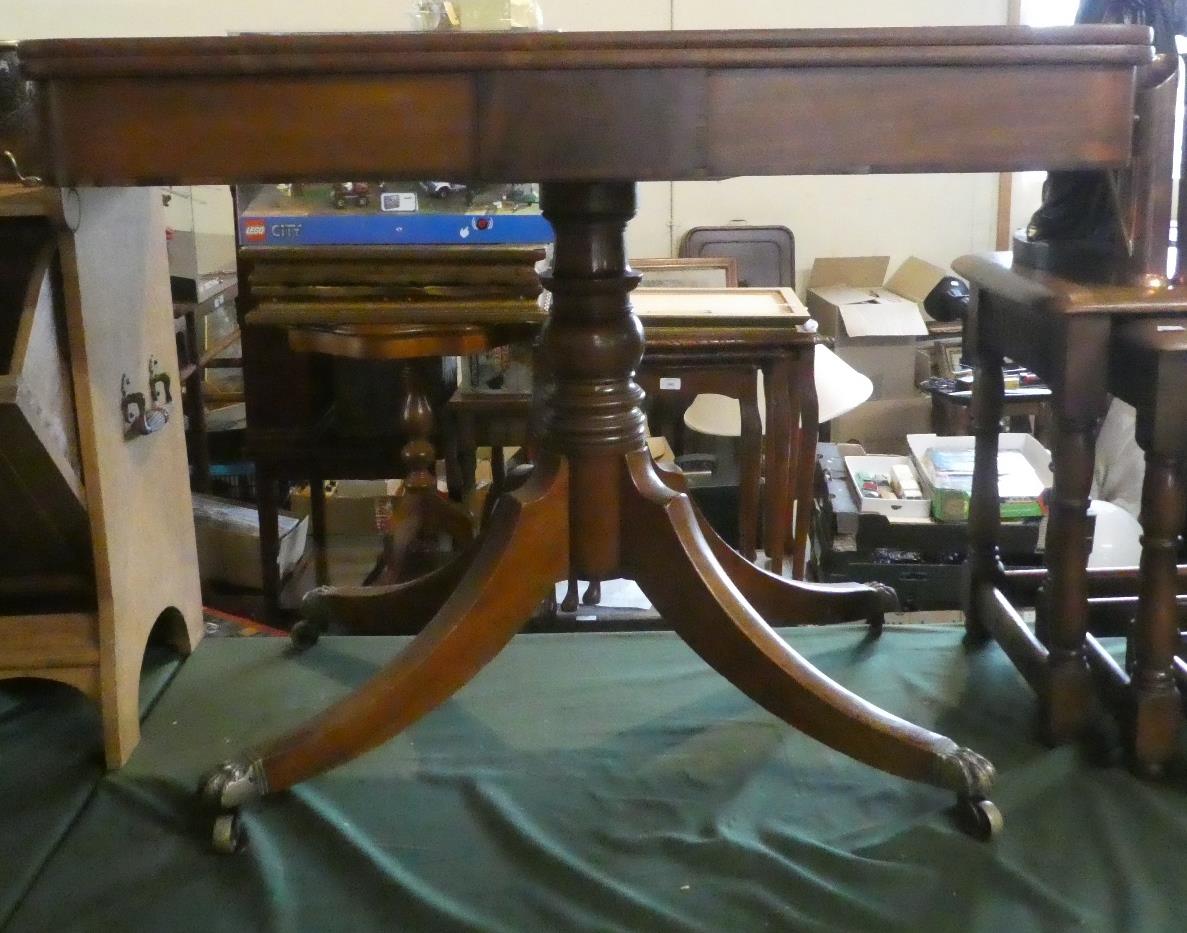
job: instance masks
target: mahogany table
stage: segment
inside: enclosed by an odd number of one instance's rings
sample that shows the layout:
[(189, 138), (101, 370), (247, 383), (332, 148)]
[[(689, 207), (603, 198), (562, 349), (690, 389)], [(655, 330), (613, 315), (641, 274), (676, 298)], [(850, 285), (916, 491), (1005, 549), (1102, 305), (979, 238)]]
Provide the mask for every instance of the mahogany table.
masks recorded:
[(693, 650), (766, 709), (836, 749), (886, 772), (952, 790), (985, 833), (992, 827), (991, 763), (967, 748), (870, 705), (823, 675), (779, 638), (769, 624), (875, 616), (887, 605), (878, 589), (858, 585), (814, 586), (766, 574), (726, 546), (656, 471), (647, 452), (641, 391), (631, 378), (644, 344), (628, 295), (638, 281), (625, 259), (623, 229), (635, 212), (635, 181), (800, 173), (1125, 168), (1132, 158), (1138, 72), (1153, 60), (1148, 29), (1100, 26), (1036, 30), (1017, 28), (542, 34), (247, 36), (190, 39), (41, 41), (21, 44), (21, 61), (41, 100), (45, 176), (56, 186), (307, 180), (346, 177), (516, 179), (541, 181), (541, 208), (556, 232), (555, 261), (545, 283), (555, 298), (542, 343), (556, 374), (540, 460), (528, 484), (500, 500), (453, 586), (439, 588), (440, 610), (409, 648), (357, 692), (293, 732), (217, 767), (203, 782), (203, 796), (219, 811), (215, 834), (232, 846), (238, 806), (317, 775), (383, 742), (449, 698), (503, 648), (555, 582), (573, 571), (586, 578), (633, 577)]

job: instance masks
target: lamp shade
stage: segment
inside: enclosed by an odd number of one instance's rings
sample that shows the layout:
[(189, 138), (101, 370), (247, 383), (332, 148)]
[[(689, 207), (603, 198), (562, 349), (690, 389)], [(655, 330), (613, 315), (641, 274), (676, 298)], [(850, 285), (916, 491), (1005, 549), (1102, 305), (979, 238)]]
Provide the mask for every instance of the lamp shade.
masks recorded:
[[(871, 396), (874, 388), (871, 380), (848, 364), (827, 347), (817, 344), (814, 359), (814, 371), (820, 422), (828, 421), (856, 408)], [(684, 420), (686, 427), (703, 434), (735, 437), (741, 434), (741, 422), (739, 404), (735, 399), (716, 394), (699, 394), (685, 413)], [(762, 372), (759, 372), (757, 385), (759, 414), (765, 431), (765, 396)]]
[(1090, 511), (1095, 520), (1092, 546), (1087, 564), (1088, 568), (1117, 567), (1132, 567), (1140, 565), (1142, 524), (1126, 510), (1111, 502), (1092, 499)]

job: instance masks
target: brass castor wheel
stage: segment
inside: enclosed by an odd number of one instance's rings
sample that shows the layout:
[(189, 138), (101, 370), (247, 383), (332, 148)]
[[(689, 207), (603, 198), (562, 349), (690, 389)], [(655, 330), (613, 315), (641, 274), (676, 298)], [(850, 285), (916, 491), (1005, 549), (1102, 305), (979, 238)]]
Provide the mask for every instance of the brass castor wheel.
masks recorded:
[(239, 812), (229, 812), (218, 815), (214, 820), (211, 841), (213, 849), (217, 852), (223, 854), (233, 854), (244, 848), (246, 844), (246, 833)]
[(1004, 828), (1004, 818), (1001, 812), (992, 801), (986, 798), (963, 798), (958, 801), (955, 810), (956, 819), (961, 831), (980, 841), (989, 841), (1000, 834)]
[(313, 621), (306, 619), (301, 619), (294, 624), (290, 632), (290, 642), (293, 648), (298, 651), (304, 651), (316, 645), (323, 631), (322, 627)]

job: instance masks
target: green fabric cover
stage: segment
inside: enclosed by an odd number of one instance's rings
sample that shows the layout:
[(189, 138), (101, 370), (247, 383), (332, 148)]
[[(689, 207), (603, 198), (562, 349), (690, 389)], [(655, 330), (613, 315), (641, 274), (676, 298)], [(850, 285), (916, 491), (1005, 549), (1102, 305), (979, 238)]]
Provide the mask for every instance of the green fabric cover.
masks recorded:
[(389, 744), (335, 771), (245, 811), (251, 846), (235, 857), (209, 851), (209, 822), (196, 816), (191, 795), (201, 772), (222, 758), (301, 720), (360, 683), (406, 642), (395, 638), (327, 638), (304, 656), (292, 656), (280, 639), (207, 639), (179, 672), (145, 721), (143, 742), (123, 771), (99, 779), (77, 750), (96, 717), (53, 691), (9, 700), (0, 723), (0, 926), (13, 933), (51, 931), (599, 930), (680, 931), (1180, 930), (1187, 925), (1177, 901), (1187, 863), (1187, 802), (1181, 777), (1158, 785), (1089, 763), (1073, 748), (1050, 750), (1035, 740), (1035, 699), (997, 647), (966, 654), (957, 626), (894, 626), (874, 642), (857, 626), (790, 630), (787, 639), (823, 670), (874, 703), (987, 754), (1000, 768), (995, 800), (1007, 818), (1005, 834), (989, 845), (965, 837), (950, 823), (948, 794), (878, 773), (810, 741), (756, 707), (669, 633), (522, 635), (458, 696)]
[[(96, 706), (72, 688), (56, 682), (22, 679), (0, 682), (0, 930), (32, 884), (43, 864), (67, 833), (101, 781), (104, 773), (100, 715)], [(148, 648), (143, 665), (140, 694), (142, 717), (150, 710), (179, 666), (172, 652), (155, 646)]]

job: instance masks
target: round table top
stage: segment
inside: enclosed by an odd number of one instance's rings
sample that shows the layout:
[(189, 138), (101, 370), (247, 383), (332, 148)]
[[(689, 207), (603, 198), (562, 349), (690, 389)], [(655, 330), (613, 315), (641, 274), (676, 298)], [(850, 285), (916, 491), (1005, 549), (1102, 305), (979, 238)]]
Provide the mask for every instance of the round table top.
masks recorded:
[(515, 336), (505, 328), (477, 325), (435, 324), (344, 324), (293, 326), (288, 329), (289, 346), (296, 352), (319, 353), (333, 356), (373, 360), (397, 360), (431, 357), (473, 355), (510, 342)]

